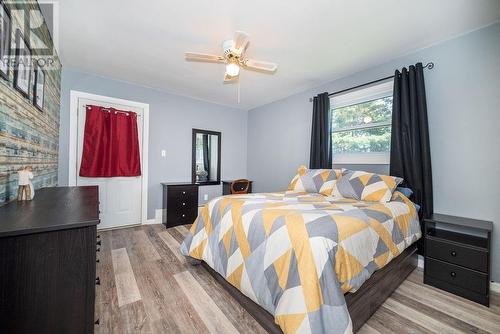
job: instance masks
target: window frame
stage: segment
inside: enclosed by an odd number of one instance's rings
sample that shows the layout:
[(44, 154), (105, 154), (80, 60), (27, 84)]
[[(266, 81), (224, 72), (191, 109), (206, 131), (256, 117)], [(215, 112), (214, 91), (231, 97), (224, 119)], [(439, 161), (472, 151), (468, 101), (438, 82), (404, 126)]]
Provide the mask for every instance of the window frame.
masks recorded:
[[(335, 109), (341, 108), (368, 102), (387, 97), (393, 96), (393, 78), (382, 82), (339, 95), (330, 96), (330, 110), (332, 114), (332, 123)], [(381, 164), (388, 165), (390, 162), (390, 152), (376, 152), (354, 153), (332, 154), (332, 164)], [(392, 120), (390, 121), (359, 125), (337, 129), (332, 128), (331, 135), (335, 133), (365, 129), (371, 129), (381, 127), (391, 126)], [(332, 141), (332, 147), (335, 145)]]

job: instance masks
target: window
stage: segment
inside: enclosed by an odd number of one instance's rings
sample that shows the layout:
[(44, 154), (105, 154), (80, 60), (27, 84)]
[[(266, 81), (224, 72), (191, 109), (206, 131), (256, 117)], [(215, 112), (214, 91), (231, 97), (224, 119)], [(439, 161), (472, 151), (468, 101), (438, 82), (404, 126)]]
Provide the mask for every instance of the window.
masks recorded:
[(331, 97), (332, 121), (333, 164), (389, 164), (391, 132), (393, 81), (389, 80), (379, 84), (344, 94)]

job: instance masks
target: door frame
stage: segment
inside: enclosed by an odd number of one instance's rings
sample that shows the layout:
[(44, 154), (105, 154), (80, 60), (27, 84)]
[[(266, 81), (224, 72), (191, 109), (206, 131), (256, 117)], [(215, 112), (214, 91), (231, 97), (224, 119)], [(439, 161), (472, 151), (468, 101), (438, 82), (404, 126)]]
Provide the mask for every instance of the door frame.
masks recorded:
[(147, 217), (148, 205), (148, 154), (149, 132), (149, 104), (122, 99), (99, 95), (74, 90), (70, 90), (70, 115), (69, 138), (69, 159), (68, 182), (69, 186), (76, 186), (77, 176), (77, 161), (78, 117), (78, 101), (80, 98), (100, 101), (104, 104), (108, 103), (113, 104), (120, 104), (143, 109), (143, 114), (142, 149), (141, 164), (142, 175), (141, 182), (141, 219), (140, 224), (144, 224), (148, 221)]

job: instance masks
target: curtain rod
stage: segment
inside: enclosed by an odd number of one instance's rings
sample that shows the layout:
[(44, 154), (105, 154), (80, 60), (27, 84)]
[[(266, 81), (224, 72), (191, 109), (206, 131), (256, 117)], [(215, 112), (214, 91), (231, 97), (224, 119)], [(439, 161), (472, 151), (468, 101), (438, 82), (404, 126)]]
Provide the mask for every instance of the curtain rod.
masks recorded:
[[(328, 94), (328, 96), (338, 95), (339, 94), (359, 88), (373, 84), (383, 81), (393, 78), (394, 78), (394, 74), (380, 79), (375, 80), (362, 84), (352, 87), (338, 91), (331, 93)], [(434, 62), (430, 62), (423, 66), (423, 68), (432, 69), (434, 68)], [(313, 98), (309, 98), (309, 102), (313, 102)]]
[[(101, 110), (105, 112), (111, 113), (111, 110), (109, 109), (113, 109), (115, 110), (115, 114), (119, 113), (123, 113), (127, 115), (125, 116), (129, 116), (130, 113), (135, 113), (137, 117), (141, 117), (143, 116), (132, 111), (128, 111), (118, 110), (112, 107), (109, 108), (105, 107), (101, 107)], [(90, 108), (90, 105), (84, 105), (85, 108)]]

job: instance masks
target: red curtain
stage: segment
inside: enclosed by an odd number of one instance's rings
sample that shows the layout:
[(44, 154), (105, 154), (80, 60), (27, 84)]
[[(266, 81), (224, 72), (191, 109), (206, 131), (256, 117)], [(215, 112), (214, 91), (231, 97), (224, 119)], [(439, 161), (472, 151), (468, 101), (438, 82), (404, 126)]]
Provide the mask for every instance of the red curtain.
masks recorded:
[(79, 175), (83, 177), (128, 177), (141, 175), (140, 156), (137, 123), (137, 114), (133, 112), (114, 109), (91, 105), (87, 105), (83, 144), (83, 151)]

